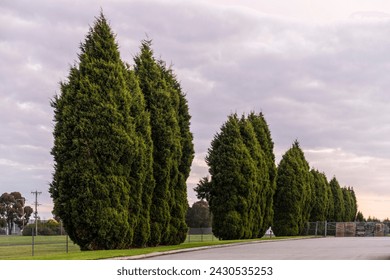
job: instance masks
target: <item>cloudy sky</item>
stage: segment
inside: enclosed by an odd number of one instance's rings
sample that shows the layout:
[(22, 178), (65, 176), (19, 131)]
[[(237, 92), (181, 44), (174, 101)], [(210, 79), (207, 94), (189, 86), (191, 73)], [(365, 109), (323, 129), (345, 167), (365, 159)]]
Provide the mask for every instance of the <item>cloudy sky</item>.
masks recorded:
[(329, 180), (335, 175), (341, 185), (354, 187), (360, 209), (366, 217), (370, 215), (383, 219), (390, 216), (390, 63), (390, 1), (370, 0), (336, 0), (318, 1), (296, 0), (244, 0), (236, 1), (162, 0), (58, 1), (40, 0), (0, 0), (0, 193), (19, 191), (27, 198), (28, 205), (33, 203), (32, 190), (41, 191), (39, 212), (42, 218), (51, 218), (52, 203), (47, 189), (54, 169), (50, 151), (52, 146), (53, 114), (49, 101), (59, 90), (59, 82), (66, 79), (70, 66), (76, 62), (80, 44), (102, 8), (116, 34), (122, 58), (131, 64), (138, 51), (141, 39), (152, 38), (156, 57), (171, 63), (187, 95), (191, 114), (196, 153), (188, 186), (190, 204), (196, 200), (193, 188), (199, 180), (208, 173), (204, 159), (211, 140), (230, 113), (263, 112), (269, 125), (275, 145), (277, 162), (295, 139), (299, 140), (310, 166), (324, 172)]

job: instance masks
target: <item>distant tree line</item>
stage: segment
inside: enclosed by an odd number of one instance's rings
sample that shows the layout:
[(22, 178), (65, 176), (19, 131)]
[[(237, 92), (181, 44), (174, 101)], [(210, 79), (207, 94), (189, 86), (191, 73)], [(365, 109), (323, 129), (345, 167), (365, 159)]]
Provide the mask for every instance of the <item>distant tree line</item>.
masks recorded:
[[(52, 219), (45, 221), (38, 219), (37, 222), (37, 229), (38, 229), (36, 234), (41, 236), (41, 235), (45, 236), (52, 235), (64, 235), (65, 233), (64, 229), (62, 227), (61, 223), (60, 223), (54, 219)], [(34, 233), (35, 234), (36, 223), (33, 224), (28, 224), (23, 231), (23, 236), (30, 236)]]
[(212, 219), (213, 234), (222, 239), (241, 239), (262, 237), (271, 225), (275, 234), (281, 236), (287, 236), (300, 235), (309, 221), (332, 221), (339, 222), (354, 221), (357, 214), (357, 200), (352, 186), (341, 188), (335, 176), (328, 182), (325, 174), (315, 169), (311, 169), (297, 140), (293, 143), (291, 148), (284, 154), (277, 168), (273, 151), (274, 144), (272, 140), (270, 131), (263, 114), (251, 113), (247, 116), (243, 115), (240, 119), (236, 114), (230, 115), (212, 141), (206, 159), (209, 169), (210, 177), (205, 177), (201, 179), (195, 190), (199, 199), (204, 199), (209, 202)]
[(52, 151), (55, 163), (53, 177), (49, 190), (54, 202), (54, 214), (60, 218), (69, 237), (84, 250), (113, 249), (178, 244), (185, 240), (187, 232), (185, 218), (188, 205), (186, 181), (189, 175), (194, 152), (188, 104), (184, 93), (171, 68), (166, 66), (164, 61), (155, 59), (150, 41), (143, 41), (132, 67), (121, 59), (115, 36), (102, 12), (90, 30), (80, 47), (79, 62), (71, 67), (67, 80), (61, 83), (60, 94), (56, 95), (50, 104), (54, 110), (54, 144)]
[(211, 227), (211, 214), (210, 214), (208, 202), (204, 200), (201, 200), (194, 203), (193, 203), (192, 207), (189, 207), (187, 212), (186, 219), (187, 226), (191, 228), (207, 228)]

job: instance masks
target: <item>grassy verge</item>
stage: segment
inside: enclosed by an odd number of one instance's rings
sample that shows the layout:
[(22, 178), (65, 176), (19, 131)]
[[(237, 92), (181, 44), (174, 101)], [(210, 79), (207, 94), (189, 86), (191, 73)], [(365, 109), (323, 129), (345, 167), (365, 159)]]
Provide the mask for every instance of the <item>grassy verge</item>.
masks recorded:
[[(32, 257), (33, 248), (32, 247), (32, 236), (0, 236), (0, 259), (4, 260), (9, 259), (33, 259), (37, 258), (41, 256), (48, 256), (60, 253), (66, 253), (67, 246), (66, 243), (66, 236), (38, 236), (34, 237), (34, 257)], [(68, 245), (68, 252), (71, 253), (76, 252), (80, 252), (79, 247), (69, 240)]]
[[(110, 250), (88, 251), (80, 251), (78, 246), (69, 241), (69, 252), (65, 254), (65, 249), (64, 236), (55, 236), (41, 237), (38, 235), (35, 247), (35, 255), (31, 257), (31, 236), (28, 240), (23, 237), (11, 237), (8, 239), (8, 243), (13, 245), (6, 245), (6, 238), (0, 237), (0, 259), (21, 260), (92, 260), (141, 255), (156, 252), (164, 252), (168, 251), (218, 245), (256, 241), (264, 241), (271, 239), (268, 237), (259, 239), (245, 240), (236, 240), (220, 241), (215, 239), (211, 241), (195, 242), (186, 242), (179, 245), (129, 249), (123, 250)], [(274, 237), (270, 240), (285, 239), (287, 237)], [(25, 244), (29, 241), (29, 245)], [(59, 251), (58, 245), (61, 247)]]

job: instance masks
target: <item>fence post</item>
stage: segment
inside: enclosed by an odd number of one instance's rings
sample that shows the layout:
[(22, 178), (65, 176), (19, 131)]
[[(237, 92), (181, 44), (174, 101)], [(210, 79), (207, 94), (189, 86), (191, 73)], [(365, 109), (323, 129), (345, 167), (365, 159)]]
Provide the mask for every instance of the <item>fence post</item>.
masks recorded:
[(68, 253), (68, 234), (66, 234), (66, 253)]
[(327, 221), (323, 222), (325, 223), (325, 227), (324, 234), (325, 238), (327, 235)]
[(317, 236), (318, 230), (318, 220), (316, 223), (315, 232), (315, 236)]

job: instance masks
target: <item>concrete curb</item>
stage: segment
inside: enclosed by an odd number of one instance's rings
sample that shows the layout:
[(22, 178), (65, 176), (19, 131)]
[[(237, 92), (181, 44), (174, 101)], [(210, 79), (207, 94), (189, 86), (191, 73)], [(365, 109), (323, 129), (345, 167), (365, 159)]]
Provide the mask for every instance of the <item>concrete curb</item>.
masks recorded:
[(191, 248), (174, 250), (170, 251), (160, 252), (154, 252), (152, 253), (133, 256), (109, 258), (109, 260), (139, 260), (151, 258), (157, 256), (177, 254), (178, 253), (198, 251), (205, 250), (213, 248), (217, 248), (230, 247), (249, 244), (264, 243), (269, 242), (290, 241), (306, 239), (319, 238), (324, 238), (321, 236), (322, 237), (316, 236), (318, 237), (302, 237), (296, 238), (276, 239), (272, 239), (272, 238), (265, 240), (258, 240), (254, 241), (242, 242), (227, 244), (216, 245), (206, 246)]

